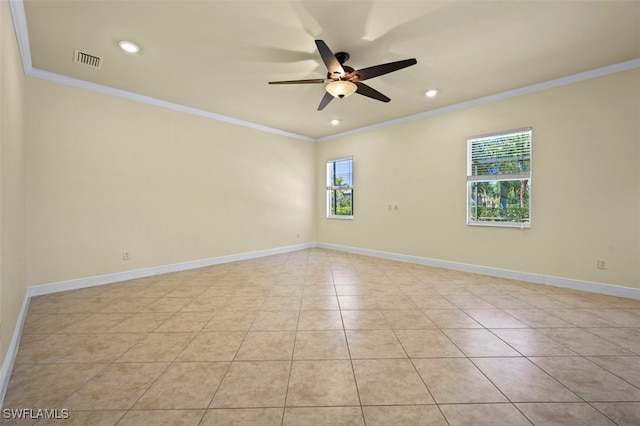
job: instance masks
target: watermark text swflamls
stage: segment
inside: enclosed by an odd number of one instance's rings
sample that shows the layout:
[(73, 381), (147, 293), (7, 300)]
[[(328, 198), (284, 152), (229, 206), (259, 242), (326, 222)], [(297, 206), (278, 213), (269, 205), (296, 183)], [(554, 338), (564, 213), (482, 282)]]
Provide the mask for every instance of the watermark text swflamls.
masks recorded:
[(59, 419), (69, 419), (69, 409), (42, 409), (22, 408), (17, 409), (2, 409), (2, 417), (5, 419), (29, 419), (36, 420), (46, 419), (50, 420)]

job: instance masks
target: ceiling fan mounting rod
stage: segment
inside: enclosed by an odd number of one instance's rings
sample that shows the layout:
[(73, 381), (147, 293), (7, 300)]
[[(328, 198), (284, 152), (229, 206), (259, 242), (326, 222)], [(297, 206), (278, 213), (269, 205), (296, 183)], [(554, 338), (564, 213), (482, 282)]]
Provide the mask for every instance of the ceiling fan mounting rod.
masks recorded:
[(341, 65), (348, 61), (350, 57), (350, 54), (346, 52), (338, 52), (334, 55), (338, 61)]

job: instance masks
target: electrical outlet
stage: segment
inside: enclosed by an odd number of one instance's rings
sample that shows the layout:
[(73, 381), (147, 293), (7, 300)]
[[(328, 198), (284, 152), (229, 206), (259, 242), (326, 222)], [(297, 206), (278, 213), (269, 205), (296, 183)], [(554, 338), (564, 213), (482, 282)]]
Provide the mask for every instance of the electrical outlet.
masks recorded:
[(604, 259), (598, 259), (597, 262), (597, 268), (599, 269), (603, 269), (603, 270), (607, 269), (607, 261)]
[(122, 259), (125, 260), (125, 261), (130, 259), (130, 256), (128, 252), (123, 252), (122, 255)]

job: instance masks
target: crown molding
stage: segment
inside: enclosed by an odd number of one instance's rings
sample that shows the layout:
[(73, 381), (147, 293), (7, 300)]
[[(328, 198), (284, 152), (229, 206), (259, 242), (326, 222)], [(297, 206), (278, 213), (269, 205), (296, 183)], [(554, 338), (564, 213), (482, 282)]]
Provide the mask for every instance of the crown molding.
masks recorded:
[(214, 113), (204, 110), (187, 106), (140, 94), (99, 84), (36, 68), (31, 68), (30, 72), (26, 73), (29, 77), (33, 77), (78, 88), (122, 98), (184, 113), (200, 117), (223, 122), (264, 132), (283, 136), (308, 142), (316, 142), (316, 139), (254, 123)]
[(8, 0), (11, 12), (25, 75), (32, 77), (119, 97), (201, 117), (308, 142), (323, 142), (410, 122), (472, 107), (574, 83), (640, 67), (640, 58), (635, 59), (527, 86), (423, 112), (319, 138), (314, 138), (266, 126), (163, 100), (55, 73), (33, 67), (30, 49), (27, 21), (24, 6), (24, 0)]
[(316, 142), (315, 138), (297, 134), (243, 120), (214, 113), (204, 110), (175, 103), (91, 82), (44, 70), (33, 67), (32, 62), (26, 16), (24, 5), (24, 0), (8, 0), (11, 12), (25, 75), (61, 84), (127, 99), (197, 116), (269, 133), (309, 142)]
[(324, 137), (318, 138), (316, 142), (322, 142), (366, 132), (383, 128), (439, 115), (472, 107), (479, 105), (490, 103), (515, 97), (548, 89), (566, 85), (615, 73), (624, 71), (640, 67), (640, 58), (631, 60), (559, 78), (487, 96), (415, 114), (340, 133)]
[(8, 0), (13, 22), (20, 54), (23, 66), (24, 73), (28, 75), (32, 68), (30, 47), (26, 17), (23, 0)]

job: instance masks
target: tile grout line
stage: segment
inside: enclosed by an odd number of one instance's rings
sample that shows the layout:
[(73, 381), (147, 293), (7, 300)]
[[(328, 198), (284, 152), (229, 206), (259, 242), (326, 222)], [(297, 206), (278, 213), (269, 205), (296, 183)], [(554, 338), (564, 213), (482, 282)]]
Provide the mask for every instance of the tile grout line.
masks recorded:
[(362, 400), (360, 394), (360, 390), (358, 384), (357, 378), (355, 374), (355, 369), (353, 363), (353, 358), (351, 352), (351, 348), (347, 337), (346, 328), (344, 322), (344, 318), (342, 314), (343, 310), (341, 305), (340, 300), (337, 294), (337, 290), (335, 282), (335, 278), (332, 269), (332, 278), (334, 290), (336, 293), (336, 297), (342, 325), (342, 332), (344, 336), (348, 354), (349, 358), (349, 362), (351, 367), (351, 371), (358, 399), (360, 411), (364, 425), (366, 426), (366, 418), (364, 412), (364, 408), (362, 404)]

